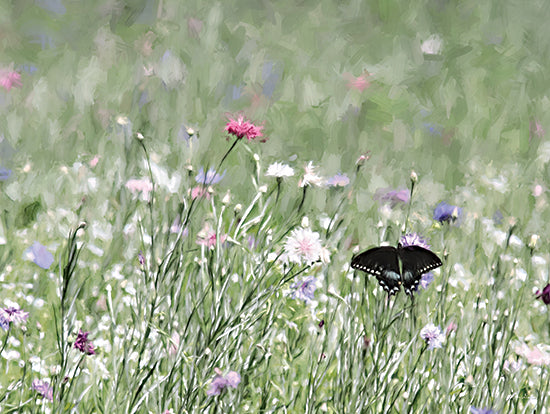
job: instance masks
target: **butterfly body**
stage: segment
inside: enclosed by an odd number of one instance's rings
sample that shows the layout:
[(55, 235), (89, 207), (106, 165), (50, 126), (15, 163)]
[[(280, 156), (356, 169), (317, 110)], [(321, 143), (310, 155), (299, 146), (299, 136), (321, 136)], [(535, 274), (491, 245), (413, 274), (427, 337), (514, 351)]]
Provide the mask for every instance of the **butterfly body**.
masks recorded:
[(353, 257), (350, 267), (363, 271), (376, 277), (379, 283), (383, 288), (390, 295), (396, 294), (400, 289), (402, 284), (406, 293), (411, 296), (416, 289), (423, 274), (428, 272), (442, 265), (441, 261), (437, 255), (429, 250), (419, 246), (414, 245), (406, 246), (399, 244), (397, 248), (390, 246), (386, 246), (376, 247), (363, 252)]

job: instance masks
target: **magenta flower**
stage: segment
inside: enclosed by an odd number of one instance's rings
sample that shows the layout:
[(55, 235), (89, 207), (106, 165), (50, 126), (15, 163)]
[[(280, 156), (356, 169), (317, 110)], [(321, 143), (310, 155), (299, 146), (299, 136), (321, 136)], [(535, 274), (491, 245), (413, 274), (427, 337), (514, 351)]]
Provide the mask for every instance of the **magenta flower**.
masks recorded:
[(263, 126), (257, 126), (252, 123), (248, 121), (241, 115), (236, 120), (231, 118), (230, 118), (228, 123), (226, 125), (225, 129), (229, 134), (234, 135), (237, 139), (241, 139), (244, 137), (246, 137), (248, 141), (254, 140), (257, 138), (261, 138), (260, 142), (264, 142), (268, 139), (264, 137), (262, 133)]
[(0, 73), (0, 86), (5, 87), (6, 91), (10, 91), (12, 87), (22, 87), (21, 79), (21, 75), (17, 72), (10, 70), (2, 70)]
[(392, 208), (401, 203), (405, 204), (409, 202), (410, 198), (410, 194), (409, 190), (405, 189), (399, 190), (392, 190), (388, 188), (382, 188), (377, 190), (374, 196), (374, 199), (380, 201), (385, 202), (389, 202)]
[(88, 339), (89, 332), (85, 332), (80, 329), (74, 344), (74, 348), (75, 348), (84, 353), (88, 355), (95, 355), (94, 345), (92, 344), (91, 340)]
[(49, 400), (49, 401), (53, 401), (53, 389), (48, 382), (41, 380), (35, 379), (32, 383), (32, 388), (38, 392), (41, 396)]
[(542, 291), (537, 290), (536, 294), (536, 298), (539, 299), (541, 299), (546, 305), (550, 305), (550, 284), (547, 284)]
[(40, 267), (44, 269), (48, 269), (54, 261), (53, 255), (47, 250), (45, 246), (36, 241), (35, 241), (32, 246), (26, 249), (23, 258), (27, 259), (32, 261)]
[(6, 330), (8, 329), (10, 323), (20, 324), (24, 325), (29, 317), (29, 313), (17, 308), (11, 306), (4, 308), (0, 308), (0, 327)]
[(210, 396), (219, 395), (224, 389), (228, 387), (237, 388), (237, 387), (241, 381), (241, 376), (237, 372), (233, 371), (228, 372), (225, 376), (223, 376), (221, 370), (218, 368), (215, 369), (216, 375), (214, 379), (213, 379), (207, 392), (207, 395)]

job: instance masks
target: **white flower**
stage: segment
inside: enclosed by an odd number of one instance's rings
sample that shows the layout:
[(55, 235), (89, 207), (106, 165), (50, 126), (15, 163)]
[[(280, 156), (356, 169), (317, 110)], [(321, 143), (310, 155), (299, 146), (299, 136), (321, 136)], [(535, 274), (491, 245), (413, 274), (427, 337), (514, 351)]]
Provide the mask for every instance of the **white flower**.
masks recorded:
[(315, 262), (320, 259), (322, 251), (322, 246), (321, 246), (319, 233), (311, 231), (309, 228), (298, 228), (293, 230), (287, 238), (285, 245), (285, 253), (289, 261), (300, 264), (301, 262), (310, 263)]
[(432, 323), (429, 323), (420, 331), (420, 335), (426, 342), (428, 346), (428, 349), (441, 348), (442, 344), (445, 340), (445, 335), (442, 333), (440, 328), (436, 326)]
[(299, 187), (305, 187), (310, 185), (321, 186), (325, 180), (315, 172), (316, 168), (311, 161), (304, 167), (305, 171), (304, 175), (299, 183)]
[(269, 166), (265, 175), (268, 176), (279, 177), (277, 178), (286, 177), (290, 177), (294, 175), (294, 169), (286, 164), (275, 162)]
[(442, 48), (442, 40), (439, 36), (434, 34), (435, 35), (432, 35), (421, 44), (421, 50), (424, 54), (431, 55), (436, 55), (440, 53)]

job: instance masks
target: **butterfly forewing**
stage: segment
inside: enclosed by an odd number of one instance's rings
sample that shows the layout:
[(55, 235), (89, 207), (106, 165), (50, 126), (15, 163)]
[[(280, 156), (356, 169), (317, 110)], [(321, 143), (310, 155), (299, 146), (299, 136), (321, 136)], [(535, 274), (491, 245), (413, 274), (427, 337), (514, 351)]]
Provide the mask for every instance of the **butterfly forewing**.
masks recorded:
[(409, 246), (403, 247), (399, 244), (398, 248), (387, 246), (373, 248), (361, 253), (353, 258), (351, 264), (352, 268), (361, 270), (375, 276), (383, 288), (391, 295), (398, 292), (402, 283), (407, 294), (410, 295), (415, 291), (421, 279), (422, 275), (442, 265), (442, 263), (438, 256), (426, 249), (419, 246)]
[(401, 279), (397, 249), (391, 246), (383, 246), (370, 249), (355, 256), (352, 260), (351, 268), (358, 269), (375, 276), (381, 285), (388, 293), (393, 294), (397, 293), (400, 289)]
[(429, 250), (422, 247), (413, 245), (404, 247), (399, 246), (397, 251), (402, 264), (403, 273), (402, 278), (403, 285), (406, 293), (410, 295), (417, 287), (423, 274), (428, 272), (442, 265), (442, 263), (438, 256)]

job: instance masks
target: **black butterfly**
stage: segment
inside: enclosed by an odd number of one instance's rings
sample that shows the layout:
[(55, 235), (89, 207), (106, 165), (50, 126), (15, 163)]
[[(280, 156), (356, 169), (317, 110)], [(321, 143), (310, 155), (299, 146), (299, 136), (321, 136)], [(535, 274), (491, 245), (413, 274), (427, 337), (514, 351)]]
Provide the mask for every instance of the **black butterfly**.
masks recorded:
[(398, 243), (398, 247), (388, 246), (376, 247), (363, 252), (353, 257), (351, 264), (352, 268), (361, 270), (376, 277), (383, 288), (390, 295), (396, 294), (400, 290), (400, 286), (403, 285), (405, 291), (410, 297), (417, 287), (423, 274), (442, 265), (442, 263), (438, 256), (429, 250), (419, 246), (413, 245), (404, 247)]

